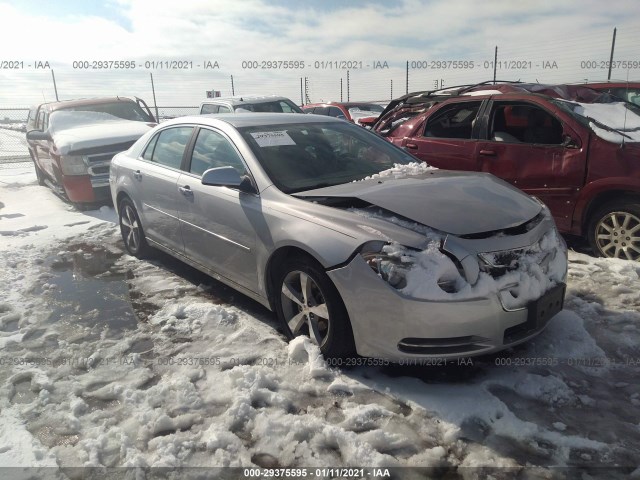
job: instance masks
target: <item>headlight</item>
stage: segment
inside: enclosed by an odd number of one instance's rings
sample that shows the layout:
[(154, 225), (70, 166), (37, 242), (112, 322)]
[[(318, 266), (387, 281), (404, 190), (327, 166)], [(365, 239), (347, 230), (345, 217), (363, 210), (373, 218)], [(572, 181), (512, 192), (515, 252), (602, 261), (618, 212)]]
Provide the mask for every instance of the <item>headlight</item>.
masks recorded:
[[(429, 277), (428, 283), (434, 282), (445, 293), (454, 293), (460, 290), (462, 277), (451, 262), (451, 255), (438, 251), (437, 255), (441, 261), (433, 264), (433, 270), (425, 270), (425, 258), (421, 258), (421, 255), (435, 255), (435, 252), (427, 253), (409, 247), (377, 241), (372, 241), (364, 245), (361, 249), (360, 254), (365, 261), (380, 278), (396, 289), (401, 290), (407, 287), (407, 276), (412, 268), (423, 269), (425, 274)], [(451, 265), (452, 268), (436, 268), (437, 263)]]
[(88, 174), (88, 169), (83, 156), (65, 155), (61, 155), (60, 160), (61, 167), (63, 175), (84, 175)]
[(413, 260), (391, 245), (384, 242), (374, 241), (366, 244), (361, 249), (360, 254), (368, 265), (384, 280), (396, 289), (403, 289), (406, 285), (406, 274), (413, 264)]

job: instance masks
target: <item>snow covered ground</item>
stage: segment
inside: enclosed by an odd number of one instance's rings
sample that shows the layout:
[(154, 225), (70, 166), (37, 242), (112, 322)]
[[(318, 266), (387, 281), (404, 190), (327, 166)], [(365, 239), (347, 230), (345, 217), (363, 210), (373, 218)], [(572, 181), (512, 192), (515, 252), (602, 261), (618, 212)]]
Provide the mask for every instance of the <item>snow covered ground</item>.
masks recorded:
[[(535, 340), (499, 355), (440, 365), (331, 367), (305, 337), (287, 344), (272, 314), (253, 301), (162, 254), (147, 262), (124, 255), (113, 208), (80, 212), (37, 184), (32, 166), (0, 170), (0, 468), (0, 478), (26, 478), (54, 473), (61, 478), (80, 478), (84, 471), (72, 467), (166, 467), (168, 473), (203, 472), (180, 467), (307, 467), (316, 475), (315, 467), (427, 467), (431, 470), (389, 470), (397, 478), (423, 478), (427, 474), (452, 478), (573, 478), (640, 478), (640, 264), (571, 252), (566, 307)], [(329, 471), (318, 477), (339, 477)]]

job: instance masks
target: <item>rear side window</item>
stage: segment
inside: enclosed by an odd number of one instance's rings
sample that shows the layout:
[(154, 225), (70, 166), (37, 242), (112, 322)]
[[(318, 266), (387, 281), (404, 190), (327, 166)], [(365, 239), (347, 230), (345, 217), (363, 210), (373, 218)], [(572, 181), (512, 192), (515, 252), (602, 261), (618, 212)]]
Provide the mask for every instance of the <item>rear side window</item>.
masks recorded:
[(163, 130), (151, 141), (143, 156), (147, 160), (169, 167), (177, 169), (180, 168), (184, 151), (193, 131), (193, 127), (177, 127)]
[(425, 129), (424, 136), (429, 137), (445, 138), (468, 139), (472, 138), (473, 125), (481, 105), (480, 101), (457, 103), (444, 107), (435, 113), (428, 121)]

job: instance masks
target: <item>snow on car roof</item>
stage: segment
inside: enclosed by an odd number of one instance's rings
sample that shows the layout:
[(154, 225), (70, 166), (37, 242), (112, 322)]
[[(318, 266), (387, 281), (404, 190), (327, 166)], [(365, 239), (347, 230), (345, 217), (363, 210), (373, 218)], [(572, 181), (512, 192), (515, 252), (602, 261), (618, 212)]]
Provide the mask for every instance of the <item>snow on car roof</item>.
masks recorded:
[(467, 96), (471, 96), (490, 95), (502, 94), (504, 93), (498, 90), (479, 90), (477, 91), (471, 91), (460, 94), (462, 95)]

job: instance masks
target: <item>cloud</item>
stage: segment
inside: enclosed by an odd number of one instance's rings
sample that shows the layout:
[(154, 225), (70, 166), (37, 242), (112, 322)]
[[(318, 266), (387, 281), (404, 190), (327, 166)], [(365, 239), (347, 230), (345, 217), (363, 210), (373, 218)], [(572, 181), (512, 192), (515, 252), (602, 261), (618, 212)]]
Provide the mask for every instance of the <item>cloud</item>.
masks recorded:
[[(380, 2), (332, 2), (329, 8), (319, 1), (302, 2), (254, 0), (114, 0), (109, 4), (115, 15), (108, 18), (92, 15), (43, 15), (0, 2), (0, 16), (8, 27), (0, 30), (0, 43), (11, 58), (30, 60), (48, 60), (65, 77), (78, 72), (71, 70), (71, 62), (79, 60), (168, 60), (218, 60), (221, 70), (182, 72), (156, 70), (160, 96), (192, 102), (203, 96), (204, 91), (222, 85), (224, 94), (230, 93), (230, 76), (233, 75), (240, 93), (284, 90), (299, 100), (300, 78), (307, 77), (314, 100), (338, 98), (341, 78), (345, 90), (346, 72), (339, 69), (313, 69), (315, 60), (354, 60), (369, 64), (375, 61), (386, 61), (391, 68), (383, 71), (350, 71), (350, 91), (365, 99), (389, 97), (392, 79), (396, 95), (404, 92), (406, 60), (473, 60), (478, 63), (475, 69), (430, 69), (409, 71), (410, 89), (431, 88), (436, 80), (444, 79), (447, 84), (481, 81), (493, 77), (493, 68), (484, 68), (484, 63), (493, 61), (494, 46), (499, 46), (499, 61), (531, 62), (530, 68), (516, 70), (501, 68), (497, 76), (503, 78), (562, 82), (605, 77), (607, 71), (585, 71), (579, 67), (584, 59), (608, 59), (612, 28), (618, 26), (616, 59), (636, 60), (636, 46), (640, 40), (635, 20), (640, 12), (640, 4), (629, 0), (616, 3), (616, 8), (595, 0), (561, 2), (546, 0), (525, 3), (502, 0), (488, 0), (481, 3), (461, 0), (407, 0), (384, 4)], [(303, 60), (308, 68), (295, 71), (250, 71), (241, 67), (246, 60)], [(147, 91), (149, 70), (136, 71), (132, 85)], [(535, 66), (545, 61), (557, 63), (558, 69), (544, 69)], [(164, 84), (180, 77), (183, 83), (165, 90)], [(100, 76), (111, 83), (110, 74)], [(626, 76), (627, 72), (617, 71), (617, 76)], [(74, 88), (83, 83), (75, 79)], [(629, 73), (637, 77), (639, 69)]]

